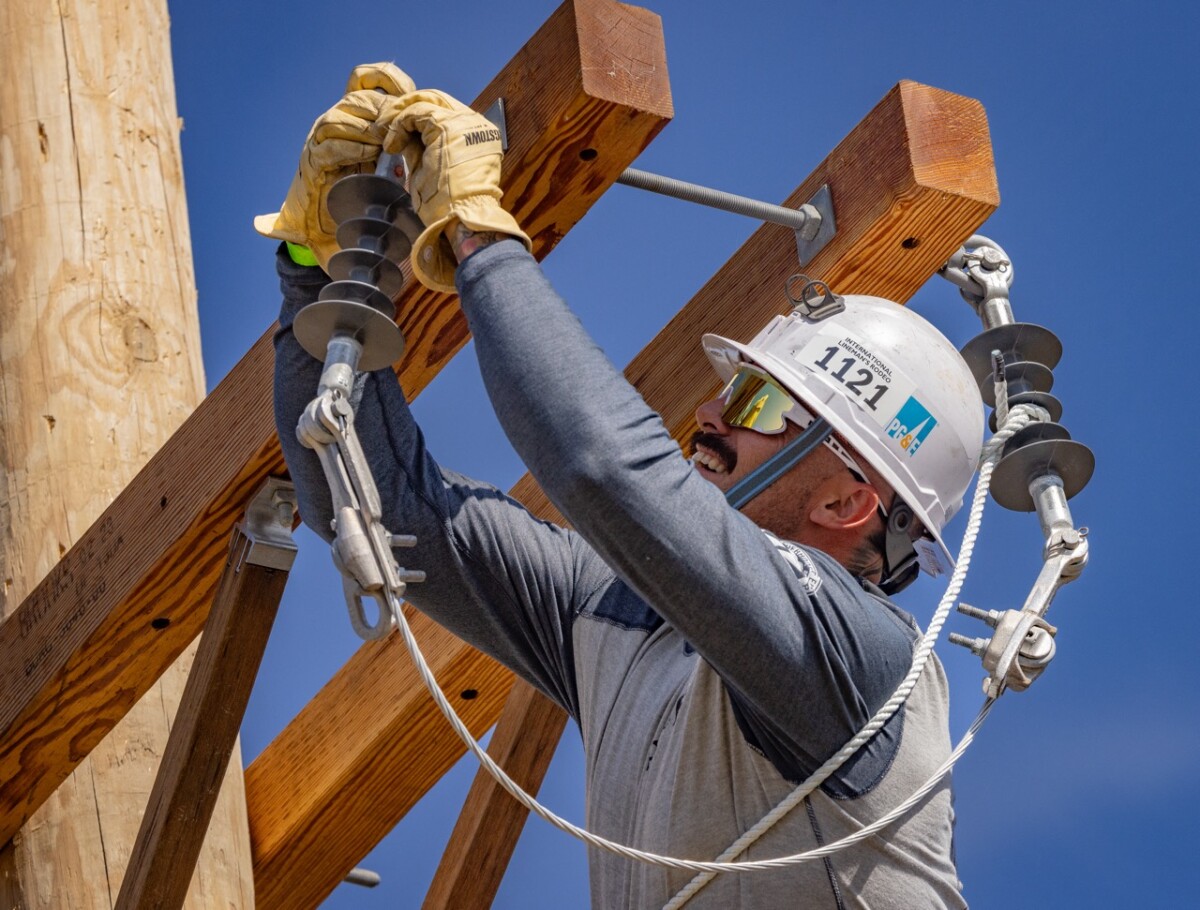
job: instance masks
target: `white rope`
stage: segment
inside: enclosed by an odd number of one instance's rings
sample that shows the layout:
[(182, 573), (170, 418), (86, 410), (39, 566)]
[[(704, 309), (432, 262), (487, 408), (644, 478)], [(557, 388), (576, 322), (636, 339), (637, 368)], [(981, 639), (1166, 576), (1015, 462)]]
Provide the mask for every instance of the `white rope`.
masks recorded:
[(952, 754), (914, 794), (879, 819), (850, 836), (815, 849), (788, 856), (749, 862), (727, 861), (740, 854), (821, 783), (880, 728), (903, 703), (919, 677), (965, 577), (978, 532), (991, 474), (1006, 440), (1021, 427), (1040, 417), (1036, 408), (1020, 404), (1011, 410), (1008, 421), (986, 445), (958, 564), (926, 634), (915, 651), (913, 666), (894, 694), (858, 734), (763, 819), (728, 848), (717, 861), (708, 862), (679, 859), (640, 850), (600, 837), (556, 815), (524, 790), (482, 749), (451, 705), (433, 675), (412, 632), (396, 595), (390, 591), (387, 598), (397, 619), (400, 633), (426, 688), (458, 736), (485, 769), (519, 803), (554, 826), (592, 846), (632, 859), (660, 866), (700, 873), (666, 905), (672, 909), (681, 906), (717, 873), (762, 871), (780, 868), (826, 856), (864, 840), (891, 824), (923, 799), (938, 783), (970, 744), (995, 700), (989, 698)]
[(995, 409), (998, 427), (1006, 427), (1009, 417), (1008, 387), (1005, 366), (1002, 352), (994, 349), (991, 353), (996, 404)]
[[(1018, 406), (1008, 415), (1008, 421), (985, 445), (981, 453), (981, 464), (958, 560), (947, 587), (924, 635), (917, 648), (909, 671), (888, 700), (852, 739), (756, 824), (742, 835), (718, 857), (718, 861), (742, 869), (750, 864), (732, 862), (816, 789), (887, 722), (906, 700), (920, 677), (965, 579), (979, 532), (992, 472), (1001, 455), (1004, 442), (1019, 429), (1037, 417), (1029, 406)], [(853, 836), (824, 847), (796, 855), (795, 860), (818, 858), (855, 843), (899, 817), (892, 811)], [(712, 879), (715, 873), (707, 871), (696, 876), (665, 905), (663, 910), (678, 910)], [(948, 771), (974, 736), (974, 724), (953, 754), (950, 763), (938, 769), (917, 793), (926, 793)], [(980, 724), (991, 706), (986, 703), (975, 723)], [(907, 801), (898, 808), (914, 804)]]

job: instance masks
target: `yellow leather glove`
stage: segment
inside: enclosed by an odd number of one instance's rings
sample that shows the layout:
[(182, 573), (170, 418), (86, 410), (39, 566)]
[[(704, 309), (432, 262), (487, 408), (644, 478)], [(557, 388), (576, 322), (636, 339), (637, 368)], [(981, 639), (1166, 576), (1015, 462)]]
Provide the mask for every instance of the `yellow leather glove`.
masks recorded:
[(301, 154), (299, 166), (280, 212), (255, 217), (254, 228), (265, 236), (307, 246), (324, 269), (331, 256), (339, 250), (335, 237), (336, 225), (328, 214), (326, 199), (329, 190), (342, 176), (373, 171), (391, 118), (384, 114), (395, 105), (398, 96), (413, 92), (415, 84), (403, 71), (390, 62), (356, 66), (350, 76), (344, 97), (313, 124)]
[(447, 237), (457, 222), (474, 231), (493, 231), (513, 236), (532, 249), (530, 240), (511, 215), (499, 205), (502, 151), (500, 132), (490, 121), (445, 93), (437, 91), (418, 91), (403, 97), (385, 116), (395, 116), (383, 146), (388, 153), (403, 153), (410, 170), (409, 188), (415, 209), (426, 227), (414, 245), (411, 258), (415, 275), (427, 288), (454, 293), (454, 276), (457, 262)]

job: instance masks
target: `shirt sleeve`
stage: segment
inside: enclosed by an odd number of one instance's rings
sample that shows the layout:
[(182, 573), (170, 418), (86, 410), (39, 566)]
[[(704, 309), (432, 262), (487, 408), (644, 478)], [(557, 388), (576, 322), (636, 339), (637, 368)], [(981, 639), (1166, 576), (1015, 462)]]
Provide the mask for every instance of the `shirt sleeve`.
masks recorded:
[(607, 359), (550, 286), (537, 265), (518, 243), (505, 241), (475, 253), (458, 268), (457, 284), (491, 402), (512, 444), (554, 504), (614, 571), (689, 641), (717, 672), (757, 740), (798, 766), (813, 767), (838, 750), (886, 700), (911, 664), (913, 631), (826, 555), (796, 547), (792, 560), (763, 531), (727, 504), (721, 491), (694, 472), (658, 416)]
[[(570, 628), (579, 607), (597, 587), (612, 580), (612, 573), (575, 533), (534, 517), (522, 506), (492, 486), (441, 468), (428, 452), (392, 370), (386, 369), (359, 376), (354, 392), (355, 426), (384, 504), (383, 523), (393, 533), (416, 534), (418, 546), (396, 551), (404, 567), (425, 570), (428, 581), (410, 586), (406, 594), (411, 603), (462, 638), (502, 662), (577, 716), (578, 711)], [(275, 414), (278, 432), (304, 521), (326, 540), (332, 540), (330, 495), (317, 455), (299, 443), (294, 431), (299, 417), (316, 393), (322, 365), (297, 343), (291, 325), (300, 308), (313, 301), (329, 279), (319, 268), (297, 266), (281, 251), (276, 260), (284, 298), (276, 337)]]

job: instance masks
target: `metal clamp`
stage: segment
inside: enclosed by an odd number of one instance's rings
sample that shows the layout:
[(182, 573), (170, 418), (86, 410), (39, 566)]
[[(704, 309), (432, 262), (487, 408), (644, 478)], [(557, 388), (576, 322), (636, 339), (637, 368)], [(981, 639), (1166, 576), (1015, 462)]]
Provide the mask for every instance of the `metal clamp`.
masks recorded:
[(939, 275), (956, 286), (964, 300), (972, 306), (983, 322), (985, 329), (992, 329), (1015, 322), (1008, 296), (1016, 275), (1011, 260), (999, 244), (982, 235), (972, 235), (939, 271)]
[[(343, 589), (352, 626), (362, 639), (373, 640), (389, 634), (396, 625), (391, 596), (402, 597), (408, 584), (424, 581), (425, 573), (401, 568), (393, 558), (391, 548), (416, 545), (416, 537), (391, 534), (382, 523), (382, 504), (368, 463), (354, 428), (353, 408), (341, 388), (329, 386), (323, 381), (320, 393), (303, 412), (297, 428), (297, 436), (302, 444), (314, 450), (321, 462), (330, 490), (334, 514), (332, 529), (336, 535), (332, 547), (333, 561), (343, 577)], [(339, 374), (337, 367), (351, 367), (351, 363), (327, 363), (326, 374)], [(369, 617), (365, 605), (367, 598), (375, 602), (375, 620)]]
[(249, 544), (233, 558), (235, 571), (245, 564), (255, 565), (288, 572), (293, 565), (297, 549), (292, 534), (296, 504), (296, 496), (292, 483), (284, 478), (269, 477), (259, 488), (251, 499), (239, 528)]
[(1023, 692), (1041, 674), (1055, 654), (1054, 636), (1057, 630), (1043, 619), (1060, 587), (1079, 577), (1088, 562), (1087, 528), (1074, 528), (1061, 478), (1051, 474), (1036, 478), (1029, 485), (1029, 491), (1038, 513), (1045, 537), (1042, 567), (1021, 610), (983, 611), (962, 603), (958, 609), (961, 613), (984, 621), (997, 631), (989, 638), (972, 638), (952, 633), (948, 639), (953, 643), (966, 647), (981, 657), (988, 676), (984, 681), (984, 692), (995, 698), (1007, 688)]
[(1000, 612), (979, 610), (966, 604), (961, 604), (957, 610), (962, 613), (981, 619), (997, 630), (990, 638), (970, 638), (952, 632), (949, 638), (951, 642), (966, 647), (979, 656), (989, 675), (984, 682), (984, 691), (991, 697), (996, 697), (1007, 687), (1019, 692), (1026, 690), (1049, 664), (1055, 653), (1054, 637), (1057, 630), (1037, 614), (1014, 610)]

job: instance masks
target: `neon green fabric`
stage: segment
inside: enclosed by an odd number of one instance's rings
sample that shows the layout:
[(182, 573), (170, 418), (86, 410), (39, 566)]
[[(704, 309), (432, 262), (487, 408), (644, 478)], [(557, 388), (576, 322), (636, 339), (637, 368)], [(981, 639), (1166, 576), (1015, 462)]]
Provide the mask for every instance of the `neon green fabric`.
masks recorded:
[(393, 63), (359, 65), (352, 71), (344, 97), (313, 124), (301, 153), (299, 167), (280, 211), (255, 218), (254, 227), (262, 235), (309, 247), (322, 269), (339, 248), (335, 239), (336, 225), (329, 215), (326, 200), (329, 189), (343, 176), (372, 171), (391, 117), (380, 120), (381, 114), (392, 109), (398, 96), (411, 93), (415, 87), (411, 79)]
[(298, 265), (307, 266), (315, 266), (320, 264), (313, 252), (308, 247), (298, 244), (290, 242), (286, 242), (286, 248), (291, 260)]

